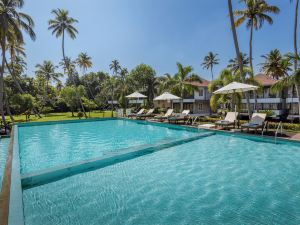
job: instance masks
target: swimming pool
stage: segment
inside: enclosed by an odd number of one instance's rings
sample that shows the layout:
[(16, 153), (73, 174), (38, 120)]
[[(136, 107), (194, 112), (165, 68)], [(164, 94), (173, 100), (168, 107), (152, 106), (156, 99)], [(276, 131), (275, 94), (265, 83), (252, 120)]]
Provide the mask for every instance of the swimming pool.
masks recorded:
[(9, 138), (1, 138), (0, 141), (0, 191), (1, 193), (2, 185), (3, 175), (6, 163), (8, 148), (9, 142)]
[(103, 156), (108, 153), (121, 151), (128, 148), (147, 145), (157, 143), (163, 141), (170, 141), (182, 138), (189, 137), (198, 133), (192, 130), (180, 129), (176, 126), (166, 125), (161, 125), (139, 121), (116, 119), (103, 120), (88, 122), (66, 123), (58, 123), (34, 126), (21, 126), (18, 128), (19, 136), (19, 142), (21, 165), (21, 174), (30, 173), (54, 167), (72, 163), (84, 160)]
[(300, 149), (299, 144), (287, 142), (276, 145), (270, 142), (224, 134), (217, 134), (191, 142), (113, 165), (97, 170), (72, 176), (52, 183), (28, 189), (23, 191), (24, 212), (26, 225), (75, 224), (79, 225), (96, 224), (197, 224), (300, 224)]

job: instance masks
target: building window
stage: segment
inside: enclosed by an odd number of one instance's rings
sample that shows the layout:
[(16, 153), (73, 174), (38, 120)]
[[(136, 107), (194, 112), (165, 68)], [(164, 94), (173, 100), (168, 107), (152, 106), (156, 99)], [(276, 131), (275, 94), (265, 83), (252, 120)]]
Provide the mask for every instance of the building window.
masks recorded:
[(199, 96), (202, 97), (204, 96), (204, 90), (203, 89), (199, 89)]
[(198, 106), (199, 111), (202, 111), (203, 109), (203, 104), (201, 102)]

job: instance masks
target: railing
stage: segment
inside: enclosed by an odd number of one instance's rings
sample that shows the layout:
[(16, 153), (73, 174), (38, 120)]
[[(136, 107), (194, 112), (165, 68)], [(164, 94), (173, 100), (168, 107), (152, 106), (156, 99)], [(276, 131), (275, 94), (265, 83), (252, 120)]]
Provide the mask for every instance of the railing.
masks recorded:
[(282, 121), (281, 120), (277, 127), (275, 134), (275, 143), (277, 143), (277, 138), (279, 129), (280, 127), (280, 132), (282, 136), (283, 131), (282, 133), (283, 129)]
[(264, 136), (265, 129), (267, 132), (269, 128), (269, 125), (268, 120), (265, 124), (264, 122), (264, 126), (262, 130), (262, 136)]

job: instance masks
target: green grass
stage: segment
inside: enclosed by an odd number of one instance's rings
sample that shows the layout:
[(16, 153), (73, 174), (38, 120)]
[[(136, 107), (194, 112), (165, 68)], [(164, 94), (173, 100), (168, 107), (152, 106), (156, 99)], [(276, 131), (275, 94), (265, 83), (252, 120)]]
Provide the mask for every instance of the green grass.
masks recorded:
[[(31, 122), (39, 122), (56, 121), (69, 120), (73, 120), (80, 119), (76, 116), (77, 114), (78, 113), (74, 113), (75, 116), (73, 118), (71, 112), (64, 112), (62, 113), (51, 113), (44, 115), (40, 115), (43, 117), (41, 118), (36, 117), (38, 116), (32, 115), (30, 116), (30, 120), (28, 121), (26, 121), (26, 119), (25, 115), (16, 115), (15, 114), (14, 119), (16, 123)], [(90, 113), (90, 116), (87, 112), (88, 118), (98, 118), (111, 117), (111, 111), (94, 111)], [(10, 120), (9, 116), (6, 116), (7, 120), (10, 121)], [(86, 118), (84, 117), (81, 119), (83, 120)]]

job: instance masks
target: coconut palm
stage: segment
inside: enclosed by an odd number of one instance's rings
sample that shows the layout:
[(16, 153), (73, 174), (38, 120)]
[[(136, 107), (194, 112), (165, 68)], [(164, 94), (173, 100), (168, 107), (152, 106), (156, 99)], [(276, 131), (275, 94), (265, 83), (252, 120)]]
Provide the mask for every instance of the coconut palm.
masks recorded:
[(104, 94), (105, 93), (110, 97), (111, 103), (111, 107), (112, 107), (111, 111), (111, 115), (113, 118), (113, 111), (114, 107), (113, 103), (115, 95), (115, 91), (117, 83), (117, 80), (115, 76), (111, 76), (107, 78), (106, 78), (104, 82), (103, 82), (101, 86), (102, 86), (102, 90)]
[(278, 49), (273, 49), (275, 50), (271, 50), (268, 54), (262, 56), (263, 59), (264, 57), (265, 62), (261, 63), (261, 71), (263, 71), (266, 75), (278, 80), (279, 79), (285, 77), (289, 75), (288, 72), (291, 71), (291, 64), (289, 59), (285, 57), (283, 57)]
[[(237, 58), (236, 57), (234, 58), (229, 60), (229, 65), (228, 63), (227, 68), (231, 69), (234, 73), (237, 73), (239, 70), (239, 62)], [(249, 66), (250, 59), (249, 58), (247, 55), (248, 54), (241, 53), (241, 56), (243, 67), (246, 68)]]
[(269, 5), (265, 0), (242, 0), (241, 2), (245, 3), (246, 8), (242, 10), (237, 10), (233, 13), (238, 17), (234, 25), (239, 26), (245, 22), (246, 22), (246, 25), (247, 29), (250, 29), (249, 49), (250, 65), (251, 70), (253, 71), (253, 50), (252, 46), (253, 38), (253, 30), (257, 30), (261, 29), (265, 21), (271, 25), (273, 24), (273, 20), (271, 16), (269, 14), (273, 13), (274, 14), (278, 14), (280, 10), (279, 9), (278, 7), (273, 5)]
[[(75, 79), (73, 75), (70, 70), (68, 61), (66, 61), (65, 48), (65, 35), (67, 34), (71, 39), (75, 39), (78, 32), (76, 28), (75, 29), (74, 24), (78, 22), (77, 20), (69, 16), (69, 12), (67, 10), (61, 9), (56, 9), (52, 10), (52, 15), (53, 13), (55, 17), (54, 19), (50, 19), (48, 23), (49, 25), (48, 30), (52, 30), (52, 34), (56, 36), (57, 38), (62, 37), (62, 49), (63, 59), (65, 63), (65, 67), (68, 73), (68, 75), (74, 86), (76, 86)], [(82, 111), (87, 119), (87, 115), (84, 108), (83, 103), (78, 93), (77, 98), (80, 104)]]
[(80, 53), (78, 56), (78, 58), (76, 60), (77, 65), (82, 69), (83, 73), (84, 76), (87, 69), (92, 67), (92, 64), (91, 57), (86, 54), (88, 53)]
[(201, 80), (200, 78), (196, 76), (192, 76), (192, 74), (193, 68), (190, 66), (184, 66), (180, 63), (178, 61), (177, 66), (177, 72), (174, 76), (173, 79), (174, 79), (172, 88), (173, 92), (177, 93), (181, 98), (180, 107), (181, 112), (183, 109), (183, 100), (184, 96), (186, 93), (191, 94), (195, 88), (196, 87), (192, 86), (189, 82), (193, 81), (197, 81), (201, 82)]
[(113, 72), (113, 75), (116, 76), (117, 76), (119, 72), (121, 69), (121, 67), (119, 61), (115, 59), (116, 60), (113, 60), (111, 64), (109, 66), (110, 70), (114, 71)]
[(49, 86), (49, 82), (53, 81), (58, 82), (60, 82), (59, 78), (63, 76), (61, 75), (63, 74), (56, 72), (57, 66), (54, 66), (52, 62), (50, 61), (45, 60), (42, 64), (37, 64), (36, 67), (36, 75), (43, 76), (46, 81), (46, 87), (48, 90)]
[(163, 94), (161, 93), (168, 91), (166, 92), (171, 92), (175, 82), (174, 77), (168, 73), (164, 74), (164, 75), (157, 78), (158, 86), (158, 94)]
[(201, 64), (203, 68), (208, 70), (209, 68), (211, 72), (211, 78), (212, 76), (211, 80), (215, 79), (214, 78), (213, 73), (213, 69), (214, 65), (220, 64), (219, 63), (219, 59), (217, 58), (218, 54), (214, 54), (213, 52), (209, 52), (208, 55), (205, 56), (202, 64)]
[(34, 31), (33, 32), (34, 23), (31, 17), (28, 15), (18, 11), (23, 7), (24, 3), (23, 0), (1, 0), (0, 3), (0, 42), (2, 53), (2, 59), (0, 73), (0, 112), (2, 117), (2, 121), (6, 124), (4, 112), (4, 85), (3, 78), (5, 70), (7, 44), (8, 40), (16, 39), (20, 43), (24, 42), (22, 31), (24, 31), (29, 34), (30, 38), (34, 41), (36, 37)]
[[(236, 30), (234, 19), (234, 15), (232, 7), (232, 1), (230, 0), (228, 0), (228, 7), (230, 19), (231, 27), (231, 29), (233, 37), (236, 54), (236, 56), (238, 60), (238, 62), (240, 74), (242, 74), (242, 81), (243, 83), (245, 82), (245, 78), (243, 75), (244, 75), (243, 64), (241, 55), (238, 42)], [(247, 107), (249, 118), (251, 113), (250, 110), (250, 102), (248, 93), (245, 93), (245, 94), (247, 101)]]
[[(77, 59), (76, 60), (77, 65), (82, 69), (83, 75), (85, 75), (85, 74), (87, 70), (87, 69), (92, 67), (92, 61), (91, 57), (86, 54), (88, 53), (80, 53)], [(94, 98), (94, 97), (89, 84), (90, 83), (86, 82), (87, 86), (91, 96), (92, 96), (93, 100)]]

